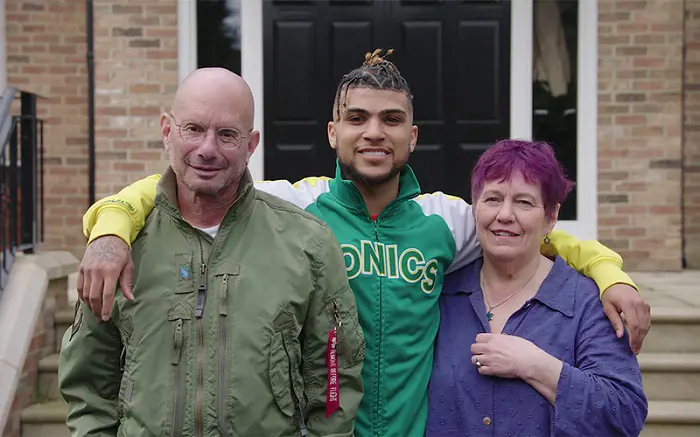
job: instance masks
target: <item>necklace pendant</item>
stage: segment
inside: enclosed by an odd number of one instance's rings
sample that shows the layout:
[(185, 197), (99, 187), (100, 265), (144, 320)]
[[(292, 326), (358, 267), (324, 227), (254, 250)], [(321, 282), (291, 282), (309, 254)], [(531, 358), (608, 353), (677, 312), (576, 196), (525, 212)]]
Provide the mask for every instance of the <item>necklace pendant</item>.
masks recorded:
[(487, 314), (487, 320), (490, 321), (493, 319), (493, 313), (490, 311), (488, 311)]

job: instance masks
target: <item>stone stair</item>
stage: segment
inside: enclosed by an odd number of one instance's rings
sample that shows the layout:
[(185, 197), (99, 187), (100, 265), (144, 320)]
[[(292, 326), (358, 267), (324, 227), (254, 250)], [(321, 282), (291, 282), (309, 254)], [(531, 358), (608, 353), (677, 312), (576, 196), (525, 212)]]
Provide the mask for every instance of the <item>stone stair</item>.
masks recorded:
[(645, 341), (642, 353), (638, 357), (643, 376), (645, 392), (649, 400), (649, 415), (640, 437), (700, 437), (700, 308), (692, 307), (664, 308), (652, 307), (652, 327)]
[(61, 309), (55, 312), (54, 322), (56, 345), (55, 354), (47, 356), (38, 363), (37, 399), (44, 401), (30, 406), (22, 412), (22, 437), (72, 437), (65, 423), (67, 412), (67, 406), (64, 400), (60, 396), (57, 377), (59, 358), (58, 354), (64, 332), (69, 329), (73, 321), (73, 309)]

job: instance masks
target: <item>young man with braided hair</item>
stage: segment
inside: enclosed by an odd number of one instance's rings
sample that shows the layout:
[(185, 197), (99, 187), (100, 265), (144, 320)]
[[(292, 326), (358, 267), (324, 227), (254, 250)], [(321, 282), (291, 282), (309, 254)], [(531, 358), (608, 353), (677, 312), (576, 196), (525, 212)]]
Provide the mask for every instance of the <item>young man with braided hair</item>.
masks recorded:
[[(306, 178), (293, 184), (286, 181), (267, 181), (255, 183), (257, 188), (281, 197), (314, 214), (327, 223), (341, 243), (351, 286), (355, 294), (366, 345), (365, 361), (362, 374), (365, 392), (356, 421), (356, 436), (424, 436), (427, 414), (427, 392), (439, 319), (438, 300), (446, 274), (475, 260), (481, 255), (470, 205), (463, 200), (439, 192), (421, 195), (418, 181), (407, 162), (417, 143), (418, 129), (413, 123), (412, 97), (409, 86), (396, 67), (377, 51), (367, 55), (362, 66), (345, 75), (338, 86), (333, 106), (333, 119), (328, 124), (328, 140), (337, 155), (335, 178)], [(118, 279), (130, 297), (131, 260), (128, 245), (140, 231), (153, 206), (155, 186), (160, 176), (154, 175), (129, 185), (117, 194), (96, 202), (84, 216), (84, 231), (90, 240), (80, 268), (79, 294), (95, 313), (107, 320)], [(649, 308), (639, 296), (630, 279), (621, 269), (622, 261), (619, 255), (595, 241), (581, 241), (561, 231), (554, 231), (546, 238), (542, 246), (543, 253), (560, 255), (572, 266), (598, 283), (607, 314), (620, 337), (625, 329), (619, 313), (624, 313), (630, 329), (632, 350), (638, 352), (650, 323)], [(467, 347), (473, 339), (465, 339), (462, 347)]]

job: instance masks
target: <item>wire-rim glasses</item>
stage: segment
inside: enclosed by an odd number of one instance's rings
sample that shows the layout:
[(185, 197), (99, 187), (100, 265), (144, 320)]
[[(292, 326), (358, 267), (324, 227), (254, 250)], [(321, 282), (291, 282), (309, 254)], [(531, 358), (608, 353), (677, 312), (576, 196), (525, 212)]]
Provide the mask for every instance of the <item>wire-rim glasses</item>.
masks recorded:
[[(200, 143), (206, 138), (207, 134), (210, 129), (197, 122), (191, 121), (182, 121), (179, 124), (173, 114), (166, 112), (170, 116), (177, 127), (180, 138), (187, 143), (195, 145)], [(216, 130), (216, 137), (217, 143), (222, 149), (230, 151), (238, 148), (248, 136), (233, 128), (220, 128)]]

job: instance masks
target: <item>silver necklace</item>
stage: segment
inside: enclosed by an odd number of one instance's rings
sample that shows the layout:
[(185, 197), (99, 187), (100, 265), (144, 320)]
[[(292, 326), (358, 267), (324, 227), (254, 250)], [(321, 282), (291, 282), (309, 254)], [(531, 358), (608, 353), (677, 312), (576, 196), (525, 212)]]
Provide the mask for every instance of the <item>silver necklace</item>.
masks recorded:
[(518, 289), (504, 300), (499, 303), (495, 305), (490, 305), (486, 296), (485, 285), (483, 275), (483, 270), (480, 271), (480, 283), (483, 293), (485, 302), (488, 307), (487, 314), (487, 320), (490, 321), (494, 318), (493, 309), (497, 308), (507, 302), (525, 288), (532, 280), (536, 274), (538, 270), (539, 266), (540, 258), (538, 258), (537, 266), (531, 277)]

